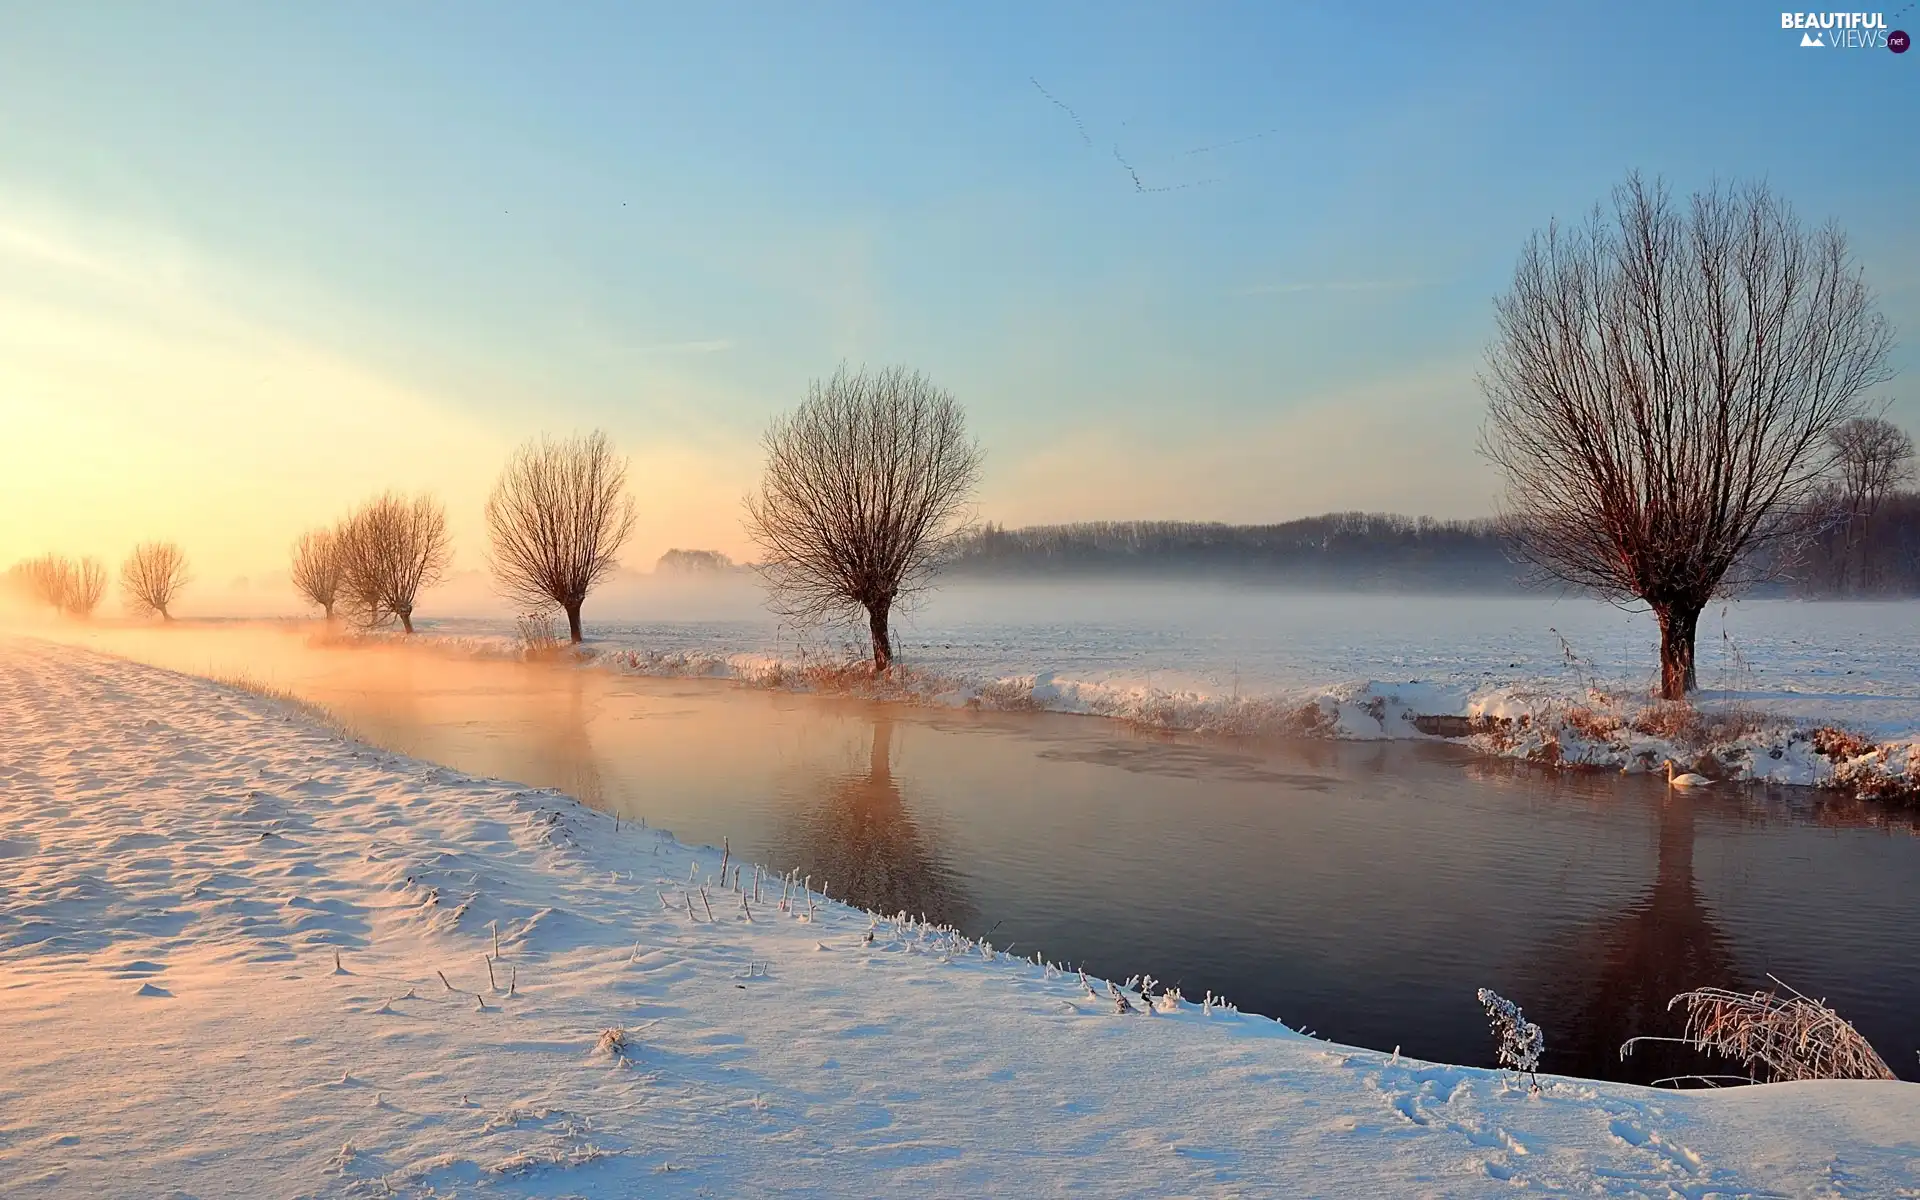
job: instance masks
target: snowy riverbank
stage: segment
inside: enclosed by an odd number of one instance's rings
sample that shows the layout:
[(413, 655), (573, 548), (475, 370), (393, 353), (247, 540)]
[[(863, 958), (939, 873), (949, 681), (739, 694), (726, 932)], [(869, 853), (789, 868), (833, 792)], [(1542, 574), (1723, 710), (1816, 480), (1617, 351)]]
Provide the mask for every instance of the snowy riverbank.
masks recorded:
[[(1533, 1097), (1492, 1072), (1427, 1064), (1318, 1042), (1263, 1019), (1191, 1003), (1122, 1015), (1070, 975), (832, 904), (752, 907), (717, 879), (721, 858), (540, 792), (487, 782), (345, 742), (299, 712), (212, 684), (72, 649), (14, 640), (0, 649), (0, 1033), (0, 1192), (12, 1196), (736, 1195), (740, 1194), (1479, 1195), (1528, 1188), (1612, 1195), (1887, 1195), (1920, 1186), (1920, 1087), (1834, 1082), (1686, 1094), (1558, 1080)], [(618, 1028), (625, 1050), (597, 1049)]]
[[(765, 622), (690, 618), (592, 626), (586, 647), (549, 653), (618, 672), (731, 679), (753, 686), (857, 692), (917, 703), (1086, 714), (1153, 728), (1229, 735), (1288, 734), (1356, 739), (1466, 737), (1482, 752), (1554, 765), (1656, 772), (1666, 758), (1715, 778), (1829, 787), (1910, 803), (1920, 792), (1920, 605), (1752, 601), (1715, 610), (1702, 628), (1701, 691), (1691, 714), (1649, 701), (1647, 675), (1655, 661), (1652, 619), (1590, 601), (1500, 597), (1331, 597), (1269, 591), (1204, 591), (1173, 597), (1164, 589), (1054, 591), (1010, 588), (937, 597), (929, 611), (912, 615), (900, 637), (904, 664), (883, 682), (844, 665), (859, 655), (854, 646), (796, 639)], [(451, 653), (518, 658), (528, 649), (510, 621), (431, 622), (417, 642)]]

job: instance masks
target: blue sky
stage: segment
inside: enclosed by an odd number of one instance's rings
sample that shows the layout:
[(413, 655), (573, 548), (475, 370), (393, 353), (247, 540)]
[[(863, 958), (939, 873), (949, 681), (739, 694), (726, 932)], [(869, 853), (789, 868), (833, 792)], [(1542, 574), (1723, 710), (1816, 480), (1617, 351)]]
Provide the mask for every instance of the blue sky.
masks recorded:
[[(1920, 54), (1801, 49), (1774, 9), (1751, 4), (1299, 7), (1271, 5), (101, 5), (0, 4), (0, 318), (0, 408), (68, 451), (14, 450), (9, 556), (51, 536), (102, 547), (132, 537), (124, 510), (198, 530), (235, 569), (276, 554), (293, 533), (383, 482), (442, 490), (463, 531), (507, 445), (538, 430), (605, 425), (635, 457), (643, 562), (670, 544), (741, 548), (737, 516), (764, 423), (841, 360), (916, 364), (964, 400), (990, 456), (980, 515), (1004, 521), (1153, 517), (1269, 520), (1352, 506), (1460, 515), (1489, 511), (1497, 484), (1472, 451), (1480, 404), (1472, 376), (1491, 329), (1490, 305), (1530, 230), (1593, 205), (1630, 169), (1663, 174), (1682, 191), (1718, 178), (1766, 177), (1807, 216), (1845, 226), (1898, 328), (1920, 328), (1920, 169), (1913, 150)], [(210, 486), (176, 497), (130, 465), (127, 428)], [(62, 487), (108, 488), (116, 503), (76, 507)], [(1920, 366), (1909, 335), (1894, 365)]]

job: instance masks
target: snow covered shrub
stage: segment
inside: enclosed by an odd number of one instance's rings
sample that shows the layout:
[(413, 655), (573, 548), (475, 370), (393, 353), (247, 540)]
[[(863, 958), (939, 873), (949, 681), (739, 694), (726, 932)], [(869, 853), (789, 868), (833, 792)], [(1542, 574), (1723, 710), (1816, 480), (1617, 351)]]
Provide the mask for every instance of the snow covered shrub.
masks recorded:
[(1853, 759), (1840, 761), (1836, 766), (1833, 783), (1858, 799), (1868, 799), (1895, 805), (1920, 806), (1920, 743), (1904, 747), (1880, 747)]
[(1491, 990), (1482, 988), (1477, 994), (1489, 1017), (1492, 1030), (1498, 1041), (1497, 1061), (1517, 1074), (1524, 1073), (1530, 1077), (1530, 1090), (1538, 1092), (1537, 1068), (1544, 1049), (1544, 1036), (1539, 1026), (1524, 1019), (1521, 1008)]

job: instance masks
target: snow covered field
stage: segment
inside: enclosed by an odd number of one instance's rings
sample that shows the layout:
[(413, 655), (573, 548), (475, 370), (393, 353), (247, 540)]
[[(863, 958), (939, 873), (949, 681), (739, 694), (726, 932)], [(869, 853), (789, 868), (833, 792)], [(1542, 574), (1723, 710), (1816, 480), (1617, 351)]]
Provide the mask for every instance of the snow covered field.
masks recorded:
[(1920, 1194), (1920, 1088), (1907, 1084), (1820, 1083), (1684, 1094), (1552, 1079), (1537, 1097), (1493, 1074), (1324, 1044), (1262, 1019), (1189, 1002), (1123, 1015), (1073, 975), (832, 904), (779, 906), (777, 881), (752, 908), (719, 877), (720, 855), (585, 809), (565, 797), (471, 778), (346, 742), (303, 713), (214, 684), (42, 642), (0, 643), (0, 1015), (0, 1194), (11, 1196), (894, 1195), (1476, 1195), (1503, 1194), (1888, 1196)]

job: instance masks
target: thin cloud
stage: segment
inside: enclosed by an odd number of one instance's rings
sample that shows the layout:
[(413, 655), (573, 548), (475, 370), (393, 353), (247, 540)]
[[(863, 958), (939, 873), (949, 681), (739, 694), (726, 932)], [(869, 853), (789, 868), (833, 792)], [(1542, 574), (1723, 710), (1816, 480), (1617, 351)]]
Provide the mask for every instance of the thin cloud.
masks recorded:
[(634, 347), (632, 353), (652, 355), (703, 355), (727, 352), (735, 346), (732, 340), (724, 338), (663, 343)]
[(1240, 296), (1292, 294), (1315, 292), (1359, 292), (1402, 291), (1424, 286), (1424, 280), (1356, 280), (1352, 281), (1293, 282), (1252, 285), (1239, 291)]

